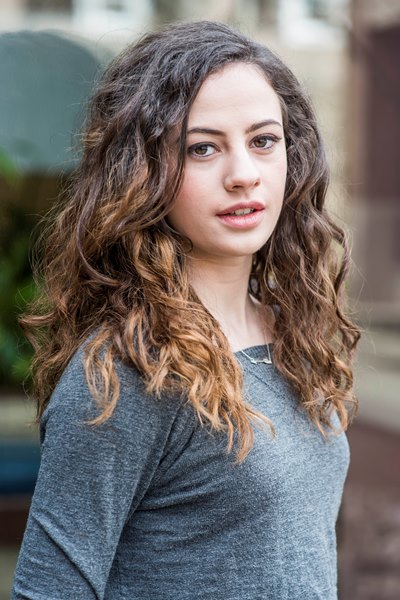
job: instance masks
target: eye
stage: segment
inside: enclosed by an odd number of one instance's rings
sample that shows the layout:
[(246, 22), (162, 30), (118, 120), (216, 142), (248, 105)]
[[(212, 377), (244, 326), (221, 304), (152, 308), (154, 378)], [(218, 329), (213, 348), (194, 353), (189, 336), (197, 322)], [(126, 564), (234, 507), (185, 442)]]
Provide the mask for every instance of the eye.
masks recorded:
[(277, 137), (272, 135), (261, 135), (252, 140), (252, 143), (255, 148), (260, 149), (266, 150), (271, 149), (274, 145), (280, 138)]
[(215, 153), (216, 149), (215, 148), (212, 144), (206, 143), (199, 143), (193, 145), (188, 148), (188, 154), (194, 157), (201, 158), (210, 156)]

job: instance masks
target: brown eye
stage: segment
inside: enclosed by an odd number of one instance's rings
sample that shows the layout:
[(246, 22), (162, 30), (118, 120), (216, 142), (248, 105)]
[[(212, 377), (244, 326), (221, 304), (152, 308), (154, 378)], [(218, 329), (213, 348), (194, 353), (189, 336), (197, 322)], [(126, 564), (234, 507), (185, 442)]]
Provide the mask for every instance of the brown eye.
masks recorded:
[(206, 145), (202, 145), (194, 148), (194, 152), (199, 155), (203, 156), (207, 154), (208, 146)]
[(195, 157), (205, 157), (210, 156), (214, 153), (215, 149), (213, 145), (206, 143), (199, 143), (201, 144), (196, 144), (188, 148), (188, 154)]
[(258, 137), (253, 140), (253, 144), (255, 148), (262, 149), (268, 149), (272, 148), (274, 144), (277, 140), (277, 138), (273, 136), (268, 136), (264, 135)]

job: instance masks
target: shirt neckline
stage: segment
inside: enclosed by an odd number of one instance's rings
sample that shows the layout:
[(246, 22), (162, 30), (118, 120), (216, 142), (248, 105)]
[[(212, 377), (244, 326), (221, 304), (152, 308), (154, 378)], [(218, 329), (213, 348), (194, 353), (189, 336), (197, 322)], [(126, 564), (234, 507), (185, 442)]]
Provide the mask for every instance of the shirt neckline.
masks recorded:
[(265, 358), (268, 347), (272, 355), (274, 343), (267, 343), (269, 344), (264, 344), (252, 346), (251, 347), (243, 348), (233, 353), (236, 355), (236, 356), (243, 352), (244, 352), (253, 358), (262, 359), (260, 358)]

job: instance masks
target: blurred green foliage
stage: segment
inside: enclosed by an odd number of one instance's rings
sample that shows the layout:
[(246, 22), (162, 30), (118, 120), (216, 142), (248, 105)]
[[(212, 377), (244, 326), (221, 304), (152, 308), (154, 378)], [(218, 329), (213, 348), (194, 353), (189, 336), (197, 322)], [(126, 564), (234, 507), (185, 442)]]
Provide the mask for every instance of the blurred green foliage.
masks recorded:
[[(23, 208), (19, 207), (18, 203), (2, 197), (0, 213), (1, 220), (0, 237), (0, 337), (0, 384), (4, 386), (19, 386), (26, 378), (29, 371), (29, 366), (33, 351), (30, 345), (25, 338), (18, 323), (18, 316), (26, 309), (27, 303), (33, 299), (35, 291), (29, 260), (33, 238), (32, 232), (37, 221), (37, 216), (25, 214)], [(22, 177), (18, 170), (4, 152), (0, 150), (0, 175), (5, 190), (12, 190), (11, 198), (17, 197)]]
[(2, 317), (0, 323), (0, 358), (2, 369), (2, 384), (17, 384), (22, 382), (27, 375), (32, 353), (31, 347), (25, 339), (18, 323), (18, 316), (25, 310), (27, 303), (33, 299), (35, 292), (35, 288), (29, 264), (31, 222), (29, 218), (19, 214), (12, 225), (16, 225), (8, 228), (3, 234), (3, 245), (0, 258), (0, 287), (2, 291), (0, 297), (0, 313)]
[(5, 179), (6, 182), (10, 185), (14, 185), (18, 181), (20, 176), (19, 171), (11, 159), (6, 153), (5, 151), (0, 148), (0, 176)]

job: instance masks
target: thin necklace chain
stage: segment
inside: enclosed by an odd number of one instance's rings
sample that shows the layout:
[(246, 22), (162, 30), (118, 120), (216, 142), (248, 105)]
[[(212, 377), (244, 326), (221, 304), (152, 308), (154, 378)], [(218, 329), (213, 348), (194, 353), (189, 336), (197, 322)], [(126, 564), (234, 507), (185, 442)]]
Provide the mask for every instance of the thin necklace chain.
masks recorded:
[(251, 363), (256, 365), (259, 364), (272, 364), (272, 360), (269, 346), (267, 343), (267, 346), (268, 356), (261, 359), (257, 359), (250, 356), (243, 350), (238, 351), (245, 356)]
[[(255, 365), (262, 364), (272, 364), (272, 360), (269, 346), (267, 343), (267, 348), (268, 356), (260, 359), (254, 358), (247, 354), (244, 350), (240, 350), (239, 353), (243, 354), (251, 363)], [(258, 305), (256, 305), (254, 300), (251, 295), (249, 293), (249, 297), (255, 307), (257, 312), (259, 312), (260, 308)]]

